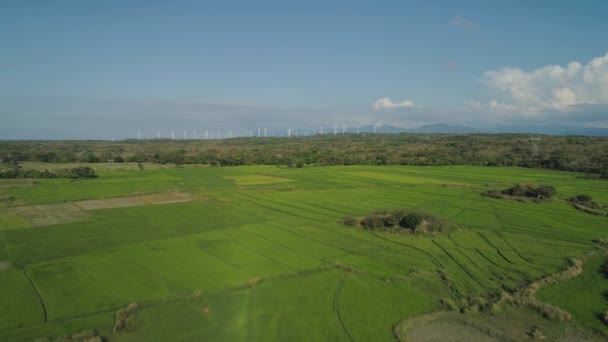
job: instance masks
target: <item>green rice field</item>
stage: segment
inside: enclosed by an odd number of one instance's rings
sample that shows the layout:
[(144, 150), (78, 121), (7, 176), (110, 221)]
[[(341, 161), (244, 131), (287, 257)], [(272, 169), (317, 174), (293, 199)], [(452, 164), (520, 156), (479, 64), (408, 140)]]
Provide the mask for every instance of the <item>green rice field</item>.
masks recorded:
[[(563, 199), (585, 193), (599, 203), (608, 204), (608, 181), (585, 179), (582, 174), (532, 169), (459, 166), (433, 167), (391, 166), (352, 166), (285, 168), (258, 166), (219, 168), (188, 167), (156, 168), (146, 166), (144, 170), (97, 168), (98, 178), (74, 181), (69, 179), (0, 180), (0, 264), (0, 341), (31, 341), (93, 330), (111, 341), (395, 341), (394, 328), (402, 321), (446, 310), (441, 301), (448, 298), (456, 303), (474, 297), (492, 298), (503, 292), (512, 293), (536, 280), (566, 269), (570, 258), (586, 256), (582, 275), (540, 290), (536, 298), (570, 312), (573, 320), (559, 323), (593, 340), (606, 339), (608, 329), (600, 318), (608, 309), (608, 279), (598, 271), (605, 258), (597, 240), (608, 238), (608, 218), (577, 211)], [(453, 229), (445, 233), (422, 235), (370, 231), (340, 223), (346, 215), (361, 217), (378, 209), (421, 209), (452, 223)], [(506, 200), (480, 196), (486, 190), (501, 189), (520, 183), (551, 184), (558, 190), (556, 198), (542, 202)], [(113, 331), (116, 311), (136, 302), (138, 307), (125, 331)], [(161, 199), (174, 193), (187, 194), (186, 200), (175, 203)], [(133, 197), (155, 194), (155, 202), (129, 202)], [(530, 313), (523, 309), (508, 309), (513, 320)], [(104, 208), (95, 208), (89, 200), (104, 200)]]

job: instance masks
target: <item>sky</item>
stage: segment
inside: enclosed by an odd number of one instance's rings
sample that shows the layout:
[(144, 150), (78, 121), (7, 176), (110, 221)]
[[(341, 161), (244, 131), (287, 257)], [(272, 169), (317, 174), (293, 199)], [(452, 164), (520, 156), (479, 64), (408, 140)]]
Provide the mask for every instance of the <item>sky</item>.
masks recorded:
[(146, 137), (192, 134), (212, 131), (257, 132), (257, 128), (279, 130), (378, 124), (410, 128), (436, 123), (482, 127), (525, 125), (550, 125), (608, 127), (608, 2), (604, 1), (231, 1), (6, 1), (0, 2), (0, 139), (114, 139)]

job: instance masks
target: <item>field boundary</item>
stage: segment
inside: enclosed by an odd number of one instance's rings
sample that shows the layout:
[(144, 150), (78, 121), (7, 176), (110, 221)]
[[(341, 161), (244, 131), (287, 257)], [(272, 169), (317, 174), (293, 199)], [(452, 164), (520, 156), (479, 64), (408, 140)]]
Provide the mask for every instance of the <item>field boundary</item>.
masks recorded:
[(46, 306), (43, 298), (40, 292), (30, 277), (27, 273), (27, 272), (24, 268), (23, 273), (26, 278), (37, 295), (39, 299), (43, 313), (44, 321), (42, 322), (47, 323), (48, 319), (48, 316)]

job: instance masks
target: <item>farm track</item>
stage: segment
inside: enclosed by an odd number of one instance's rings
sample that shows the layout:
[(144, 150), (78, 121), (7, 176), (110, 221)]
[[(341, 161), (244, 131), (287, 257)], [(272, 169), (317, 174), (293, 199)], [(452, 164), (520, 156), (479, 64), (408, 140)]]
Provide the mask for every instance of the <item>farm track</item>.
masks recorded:
[(5, 252), (7, 259), (11, 259), (10, 258), (8, 247), (6, 243), (4, 232), (0, 232), (0, 240), (2, 243), (2, 247)]
[(498, 227), (494, 229), (494, 232), (513, 250), (521, 259), (530, 264), (532, 264), (532, 262), (521, 254), (504, 236), (501, 232), (503, 229), (503, 222), (498, 212), (495, 204), (490, 201), (490, 205), (492, 206), (494, 215), (498, 223)]
[(480, 278), (477, 279), (481, 282), (482, 280), (488, 282), (484, 288), (492, 288), (495, 284), (492, 283), (500, 283), (500, 279), (497, 279), (494, 272), (488, 272), (488, 270), (480, 265), (479, 263), (474, 260), (467, 254), (461, 249), (457, 249), (455, 253), (459, 254), (467, 261), (466, 264), (472, 265), (470, 272), (474, 273), (472, 272), (478, 273)]
[(101, 282), (95, 277), (83, 268), (79, 266), (78, 270), (83, 273), (90, 279), (95, 283), (101, 287), (108, 295), (118, 303), (119, 303), (123, 301), (119, 298), (111, 291)]
[(484, 285), (473, 275), (472, 275), (470, 271), (465, 268), (455, 257), (442, 246), (434, 240), (431, 241), (442, 250), (451, 260), (455, 262), (458, 266), (466, 275), (483, 288), (484, 288)]
[(255, 287), (249, 291), (249, 294), (247, 304), (247, 320), (246, 339), (247, 341), (251, 341), (253, 336), (253, 332), (252, 332), (254, 324), (253, 315), (253, 307), (255, 292)]
[[(378, 257), (372, 253), (366, 253), (347, 249), (340, 246), (329, 243), (318, 239), (312, 238), (298, 232), (293, 231), (288, 229), (291, 233), (299, 236), (305, 239), (337, 249), (350, 254), (361, 255), (359, 256)], [(383, 262), (394, 265), (398, 267), (403, 267), (403, 265), (395, 262), (384, 259), (382, 259), (382, 263)]]
[(24, 268), (23, 273), (24, 275), (27, 279), (33, 290), (34, 290), (38, 297), (43, 313), (43, 318), (44, 318), (43, 322), (46, 323), (48, 320), (48, 318), (46, 306), (43, 298), (40, 292), (30, 277), (27, 273), (27, 272)]
[(339, 301), (341, 292), (347, 275), (343, 274), (337, 286), (334, 294), (333, 303), (333, 309), (343, 330), (349, 341), (354, 341), (353, 337), (347, 328), (342, 318), (341, 314)]
[(273, 262), (284, 266), (290, 270), (292, 271), (296, 271), (294, 268), (289, 265), (267, 255), (263, 254), (260, 253), (254, 250), (250, 250), (249, 248), (246, 248), (244, 244), (239, 241), (239, 240), (234, 238), (227, 235), (225, 236), (227, 236), (233, 241), (244, 249), (248, 250), (253, 253), (269, 260)]
[(379, 239), (381, 239), (400, 246), (409, 248), (421, 253), (427, 256), (437, 267), (442, 268), (443, 266), (435, 256), (431, 253), (421, 248), (409, 245), (380, 236), (377, 232), (372, 232), (371, 235)]

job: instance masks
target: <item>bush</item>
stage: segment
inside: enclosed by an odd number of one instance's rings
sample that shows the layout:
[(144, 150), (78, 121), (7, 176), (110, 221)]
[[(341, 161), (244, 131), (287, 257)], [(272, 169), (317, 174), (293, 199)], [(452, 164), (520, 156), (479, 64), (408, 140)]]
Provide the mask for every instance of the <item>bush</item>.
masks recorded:
[[(557, 192), (553, 186), (549, 185), (542, 185), (536, 188), (530, 185), (526, 184), (518, 184), (510, 188), (500, 191), (501, 194), (516, 197), (542, 198), (550, 198), (554, 196)], [(489, 194), (489, 192), (485, 194)]]
[(410, 212), (403, 217), (399, 223), (401, 227), (410, 229), (415, 230), (418, 225), (422, 222), (424, 218), (421, 214), (414, 212)]
[(400, 220), (394, 216), (392, 215), (387, 215), (389, 216), (383, 217), (385, 227), (393, 227), (399, 225)]
[(68, 173), (68, 177), (71, 178), (93, 178), (97, 177), (94, 170), (92, 169), (93, 168), (81, 166), (83, 167), (78, 167), (70, 169), (69, 169)]
[(125, 308), (117, 311), (114, 317), (115, 321), (113, 329), (114, 332), (119, 333), (127, 332), (131, 327), (135, 318), (135, 315), (138, 308), (138, 303), (131, 303)]
[(361, 221), (361, 225), (366, 229), (378, 229), (383, 227), (384, 225), (384, 221), (382, 217), (377, 215), (368, 215)]
[(343, 217), (343, 222), (345, 225), (352, 226), (356, 225), (358, 222), (356, 218), (352, 216), (348, 216), (344, 218)]
[(459, 309), (452, 299), (446, 298), (444, 298), (440, 300), (440, 303), (446, 310), (451, 311), (458, 311)]
[(547, 185), (543, 185), (533, 190), (536, 190), (532, 193), (536, 196), (533, 197), (538, 197), (549, 198), (554, 197), (557, 192), (557, 191), (554, 186)]
[(541, 327), (535, 326), (526, 333), (533, 339), (544, 339), (545, 337), (544, 333)]
[(592, 202), (592, 197), (588, 195), (578, 195), (568, 199), (569, 201), (581, 203), (587, 203)]

